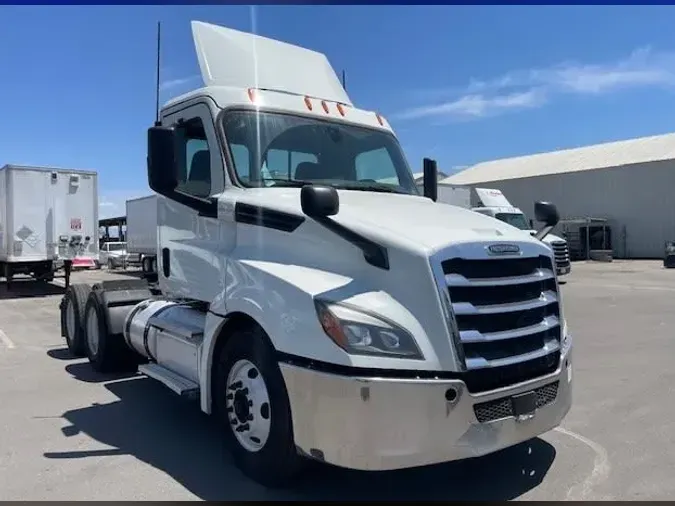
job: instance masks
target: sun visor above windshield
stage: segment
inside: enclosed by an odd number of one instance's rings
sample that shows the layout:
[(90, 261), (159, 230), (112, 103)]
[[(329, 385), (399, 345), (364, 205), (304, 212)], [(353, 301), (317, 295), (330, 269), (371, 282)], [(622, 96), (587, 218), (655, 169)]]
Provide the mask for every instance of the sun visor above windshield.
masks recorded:
[(337, 75), (324, 54), (279, 41), (248, 33), (197, 21), (192, 21), (193, 37), (203, 79), (205, 86), (221, 86), (266, 89), (309, 96), (350, 105), (352, 104)]

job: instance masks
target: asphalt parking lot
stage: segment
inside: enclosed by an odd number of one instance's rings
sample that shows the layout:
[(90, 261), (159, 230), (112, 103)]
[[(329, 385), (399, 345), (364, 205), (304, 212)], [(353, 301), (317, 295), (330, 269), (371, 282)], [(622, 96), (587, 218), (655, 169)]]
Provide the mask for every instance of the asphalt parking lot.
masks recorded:
[[(424, 468), (384, 473), (360, 473), (316, 465), (301, 486), (282, 492), (265, 490), (243, 477), (229, 462), (222, 449), (218, 427), (193, 404), (180, 399), (164, 387), (145, 377), (102, 377), (92, 373), (85, 359), (70, 359), (59, 331), (58, 303), (64, 288), (17, 281), (11, 295), (0, 285), (0, 500), (158, 500), (383, 499), (574, 500), (578, 499), (665, 500), (675, 496), (675, 404), (670, 396), (675, 394), (675, 348), (673, 299), (675, 295), (675, 270), (663, 270), (660, 262), (638, 261), (614, 263), (576, 263), (563, 288), (566, 315), (574, 336), (574, 406), (561, 427), (529, 443), (486, 457)], [(101, 271), (74, 273), (73, 283), (121, 276)]]

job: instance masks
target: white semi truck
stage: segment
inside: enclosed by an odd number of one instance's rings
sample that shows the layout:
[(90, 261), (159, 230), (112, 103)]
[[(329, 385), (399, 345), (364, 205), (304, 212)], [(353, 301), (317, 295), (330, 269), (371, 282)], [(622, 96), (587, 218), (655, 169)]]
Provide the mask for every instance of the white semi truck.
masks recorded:
[(53, 280), (55, 272), (64, 269), (67, 285), (72, 267), (94, 267), (99, 256), (97, 172), (53, 167), (25, 166), (8, 164), (0, 168), (0, 269), (9, 289), (16, 274), (24, 274), (46, 282)]
[[(550, 248), (496, 219), (436, 202), (436, 163), (426, 159), (424, 195), (419, 192), (396, 136), (382, 115), (354, 107), (325, 55), (277, 41), (195, 21), (192, 30), (205, 86), (169, 101), (148, 133), (148, 182), (158, 196), (158, 285), (152, 289), (141, 280), (72, 285), (62, 301), (62, 332), (72, 352), (86, 355), (95, 371), (136, 369), (183, 396), (196, 397), (202, 410), (218, 417), (237, 465), (249, 476), (271, 487), (287, 484), (309, 459), (360, 470), (398, 469), (479, 456), (529, 440), (559, 425), (570, 408), (572, 396), (572, 340), (566, 324)], [(538, 202), (535, 213), (548, 231), (558, 220), (555, 205)], [(388, 176), (396, 179), (394, 185), (376, 182)]]
[[(521, 209), (513, 206), (499, 189), (475, 188), (459, 185), (448, 184), (441, 182), (438, 186), (438, 201), (449, 204), (471, 209), (476, 212), (492, 217), (509, 224), (532, 235), (537, 234)], [(569, 274), (571, 270), (571, 264), (568, 243), (564, 238), (549, 233), (541, 239), (549, 245), (554, 252), (556, 272), (559, 277)]]

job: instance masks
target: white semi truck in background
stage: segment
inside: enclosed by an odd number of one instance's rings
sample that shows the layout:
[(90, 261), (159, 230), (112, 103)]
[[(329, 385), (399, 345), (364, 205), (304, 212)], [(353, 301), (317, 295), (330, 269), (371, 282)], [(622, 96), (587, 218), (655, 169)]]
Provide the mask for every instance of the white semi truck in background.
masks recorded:
[[(459, 206), (492, 217), (509, 224), (532, 235), (536, 235), (532, 222), (528, 220), (522, 210), (512, 205), (499, 189), (473, 188), (466, 186), (449, 184), (440, 182), (438, 186), (438, 202)], [(559, 277), (571, 273), (571, 263), (568, 244), (564, 238), (549, 233), (541, 239), (552, 248), (555, 258), (556, 272)]]
[(47, 282), (52, 281), (56, 272), (64, 268), (66, 285), (68, 286), (72, 267), (95, 267), (98, 260), (99, 247), (98, 232), (98, 197), (96, 172), (63, 168), (11, 165), (0, 168), (0, 271), (10, 289), (15, 274), (23, 274)]
[[(436, 202), (436, 163), (426, 159), (424, 195), (419, 193), (404, 154), (388, 122), (380, 114), (354, 107), (324, 54), (277, 41), (200, 22), (191, 23), (205, 86), (169, 101), (148, 133), (148, 181), (157, 194), (158, 284), (154, 288), (140, 280), (72, 285), (62, 300), (62, 332), (72, 352), (86, 355), (95, 371), (136, 369), (182, 395), (198, 399), (201, 409), (218, 417), (236, 464), (249, 476), (267, 485), (286, 485), (309, 458), (352, 469), (381, 470), (411, 467), (483, 455), (529, 440), (559, 425), (570, 408), (572, 396), (572, 340), (566, 324), (551, 249), (496, 219)], [(559, 217), (552, 203), (537, 203), (536, 218), (546, 224), (540, 235), (554, 227)], [(393, 185), (376, 182), (391, 176)]]
[(151, 195), (143, 197), (126, 200), (126, 215), (127, 225), (126, 232), (127, 252), (132, 262), (141, 266), (144, 277), (153, 278), (157, 272), (157, 195)]

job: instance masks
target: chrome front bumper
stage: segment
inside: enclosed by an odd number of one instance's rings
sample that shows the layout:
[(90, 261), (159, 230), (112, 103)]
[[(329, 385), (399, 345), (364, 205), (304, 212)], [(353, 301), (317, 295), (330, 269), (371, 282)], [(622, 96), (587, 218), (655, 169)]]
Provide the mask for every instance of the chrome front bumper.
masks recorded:
[[(536, 437), (558, 426), (571, 407), (572, 387), (571, 353), (567, 352), (556, 373), (513, 386), (481, 394), (470, 394), (461, 380), (427, 380), (349, 377), (330, 374), (286, 364), (280, 364), (290, 400), (296, 446), (307, 455), (341, 467), (365, 470), (385, 470), (413, 467), (485, 455)], [(519, 420), (502, 412), (501, 418), (480, 424), (474, 405), (507, 398), (493, 406), (509, 407), (511, 396), (549, 385), (558, 381), (557, 394), (552, 402), (536, 410), (534, 417)], [(453, 402), (446, 401), (446, 393), (452, 387), (460, 393)]]

